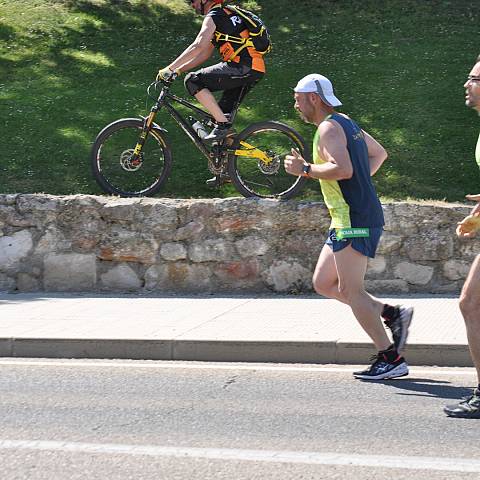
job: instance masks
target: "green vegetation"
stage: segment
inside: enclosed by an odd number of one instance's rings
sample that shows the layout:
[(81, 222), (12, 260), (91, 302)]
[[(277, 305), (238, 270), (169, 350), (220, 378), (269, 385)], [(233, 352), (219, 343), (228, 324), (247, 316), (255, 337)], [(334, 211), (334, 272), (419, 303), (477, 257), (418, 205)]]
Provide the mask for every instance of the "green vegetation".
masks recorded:
[[(293, 109), (292, 88), (300, 77), (313, 72), (323, 73), (331, 78), (347, 112), (383, 143), (391, 157), (376, 177), (377, 188), (384, 198), (404, 199), (409, 198), (461, 200), (465, 193), (479, 193), (479, 178), (474, 159), (474, 148), (480, 124), (476, 114), (463, 105), (463, 84), (476, 56), (480, 53), (478, 38), (480, 19), (478, 0), (364, 0), (303, 0), (293, 3), (286, 0), (248, 0), (240, 3), (259, 12), (269, 27), (274, 41), (274, 50), (267, 58), (268, 75), (248, 96), (240, 114), (240, 124), (266, 119), (283, 120), (296, 128), (311, 142), (313, 127), (302, 123)], [(144, 93), (159, 67), (166, 65), (190, 43), (202, 22), (184, 2), (179, 0), (0, 0), (0, 106), (1, 132), (0, 193), (45, 192), (54, 194), (101, 193), (90, 174), (89, 150), (98, 131), (113, 120), (146, 114), (151, 106)], [(163, 195), (171, 197), (203, 197), (238, 195), (230, 186), (218, 191), (208, 190), (203, 181), (210, 177), (205, 160), (170, 120), (160, 115), (156, 120), (168, 129), (174, 156), (173, 174)], [(304, 197), (319, 198), (318, 186), (312, 181)], [(173, 88), (180, 94), (184, 93), (182, 82)]]

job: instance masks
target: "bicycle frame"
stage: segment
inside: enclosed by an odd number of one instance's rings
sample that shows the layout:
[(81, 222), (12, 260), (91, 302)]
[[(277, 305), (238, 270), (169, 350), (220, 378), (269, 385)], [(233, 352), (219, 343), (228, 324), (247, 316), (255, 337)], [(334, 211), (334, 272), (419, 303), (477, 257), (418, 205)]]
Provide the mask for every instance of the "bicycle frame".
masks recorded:
[[(182, 115), (172, 104), (175, 103), (185, 106), (196, 116), (200, 116), (205, 122), (213, 127), (214, 119), (210, 114), (192, 103), (170, 92), (170, 87), (169, 83), (164, 83), (158, 98), (152, 108), (148, 117), (144, 118), (145, 122), (144, 127), (134, 151), (134, 155), (138, 156), (143, 148), (146, 138), (154, 123), (155, 118), (160, 109), (165, 108), (169, 114), (203, 154), (207, 159), (211, 159), (211, 145), (205, 143), (198, 135), (187, 120)], [(236, 106), (232, 115), (233, 119), (236, 114), (238, 106)]]
[[(213, 145), (206, 144), (197, 134), (190, 124), (178, 111), (171, 103), (177, 103), (183, 105), (202, 118), (208, 124), (213, 126), (215, 120), (210, 114), (192, 103), (170, 92), (170, 83), (165, 82), (156, 102), (151, 109), (149, 116), (144, 118), (144, 127), (134, 151), (134, 161), (138, 158), (148, 135), (154, 123), (155, 117), (161, 108), (165, 108), (170, 115), (208, 160), (216, 156), (212, 151)], [(256, 158), (268, 166), (272, 160), (266, 153), (247, 143), (242, 141), (240, 143), (243, 149), (236, 149), (229, 151), (236, 155), (241, 155), (245, 157)], [(230, 120), (233, 123), (239, 108), (240, 102), (236, 102)], [(228, 152), (229, 150), (227, 146), (223, 146), (222, 150)]]
[[(242, 149), (237, 148), (230, 150), (227, 145), (218, 145), (221, 149), (213, 153), (213, 145), (207, 145), (197, 134), (190, 124), (175, 108), (172, 104), (172, 101), (178, 103), (188, 108), (197, 115), (200, 115), (209, 124), (213, 125), (215, 120), (209, 113), (186, 100), (170, 92), (170, 83), (164, 82), (163, 87), (159, 95), (148, 116), (143, 118), (145, 122), (142, 132), (133, 152), (132, 163), (136, 162), (141, 152), (159, 110), (164, 107), (177, 124), (187, 135), (208, 160), (217, 157), (219, 153), (224, 152), (240, 155), (244, 157), (255, 158), (267, 166), (273, 161), (266, 153), (253, 146), (243, 141), (239, 142)], [(235, 105), (231, 114), (230, 120), (233, 124), (241, 102), (237, 102)]]

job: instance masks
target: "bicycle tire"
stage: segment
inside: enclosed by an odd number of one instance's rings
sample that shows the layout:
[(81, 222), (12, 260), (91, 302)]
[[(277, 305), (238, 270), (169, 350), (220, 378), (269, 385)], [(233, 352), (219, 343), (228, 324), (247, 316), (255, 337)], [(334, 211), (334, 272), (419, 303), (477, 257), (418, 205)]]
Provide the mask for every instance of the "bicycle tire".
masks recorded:
[(301, 176), (297, 177), (289, 174), (285, 171), (283, 162), (285, 155), (290, 154), (291, 148), (297, 148), (306, 161), (310, 161), (309, 150), (300, 134), (286, 124), (275, 121), (265, 121), (253, 124), (240, 132), (235, 139), (234, 148), (236, 152), (242, 151), (245, 145), (258, 149), (266, 153), (270, 163), (265, 163), (257, 158), (235, 154), (229, 155), (228, 166), (228, 172), (234, 186), (244, 197), (274, 198), (282, 200), (288, 200), (298, 194), (304, 186), (307, 179)]
[[(133, 118), (123, 118), (108, 125), (99, 133), (94, 142), (91, 153), (91, 165), (94, 178), (104, 192), (123, 197), (132, 197), (151, 196), (159, 192), (167, 180), (171, 172), (172, 164), (172, 158), (171, 149), (163, 132), (158, 126), (154, 126), (148, 135), (140, 157), (140, 163), (134, 165), (129, 162), (129, 157), (133, 152), (144, 123), (143, 119)], [(149, 160), (158, 161), (158, 165)], [(157, 152), (153, 151), (156, 145)], [(155, 158), (156, 153), (160, 158)]]

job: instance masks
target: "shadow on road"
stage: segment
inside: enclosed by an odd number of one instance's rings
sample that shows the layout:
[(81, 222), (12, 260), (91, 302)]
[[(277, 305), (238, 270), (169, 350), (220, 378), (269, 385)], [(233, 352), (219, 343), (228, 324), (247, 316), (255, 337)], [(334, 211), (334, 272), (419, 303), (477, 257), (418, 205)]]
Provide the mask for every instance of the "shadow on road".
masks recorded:
[(406, 391), (397, 393), (400, 395), (408, 395), (440, 398), (449, 399), (458, 399), (470, 395), (474, 385), (471, 387), (454, 386), (449, 382), (429, 379), (417, 378), (413, 378), (409, 379), (399, 379), (393, 380), (375, 381), (375, 382)]

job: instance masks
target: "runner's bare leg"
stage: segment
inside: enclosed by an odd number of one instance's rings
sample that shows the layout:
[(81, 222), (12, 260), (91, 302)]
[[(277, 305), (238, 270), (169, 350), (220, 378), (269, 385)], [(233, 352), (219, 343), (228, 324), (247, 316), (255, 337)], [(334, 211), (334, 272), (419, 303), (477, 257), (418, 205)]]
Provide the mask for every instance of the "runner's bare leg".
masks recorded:
[(313, 279), (313, 284), (316, 292), (329, 298), (334, 298), (349, 305), (357, 320), (365, 331), (370, 337), (379, 351), (387, 349), (391, 344), (381, 320), (381, 314), (384, 304), (364, 290), (364, 278), (367, 266), (368, 258), (355, 250), (350, 245), (335, 254), (328, 245), (324, 245), (318, 260)]
[(468, 341), (469, 346), (473, 362), (476, 368), (479, 384), (480, 382), (480, 294), (480, 255), (477, 255), (471, 267), (461, 292), (460, 301), (460, 307), (466, 326)]

